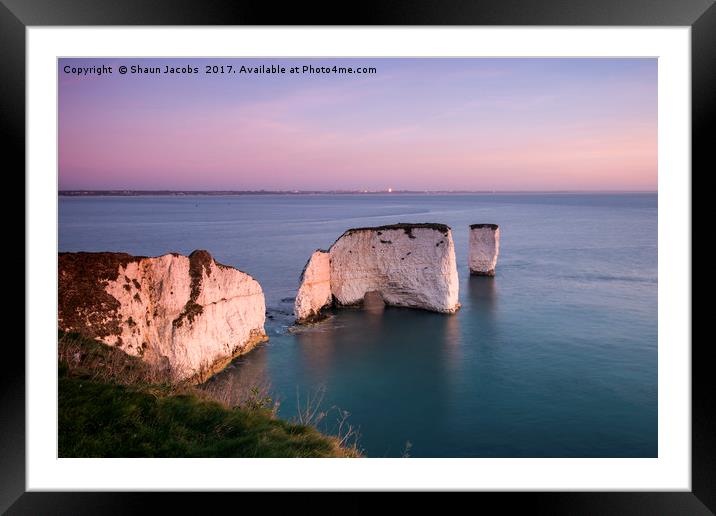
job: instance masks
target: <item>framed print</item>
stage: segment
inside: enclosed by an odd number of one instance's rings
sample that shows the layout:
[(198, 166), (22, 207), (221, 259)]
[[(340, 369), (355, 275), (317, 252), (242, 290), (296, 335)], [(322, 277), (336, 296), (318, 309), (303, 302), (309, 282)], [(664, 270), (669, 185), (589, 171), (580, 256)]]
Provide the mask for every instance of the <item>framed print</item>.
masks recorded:
[(26, 343), (3, 378), (2, 509), (12, 513), (120, 511), (139, 503), (140, 491), (467, 491), (548, 513), (709, 513), (714, 510), (712, 393), (703, 342), (691, 340), (691, 177), (707, 160), (706, 125), (711, 122), (716, 13), (711, 1), (653, 6), (638, 1), (589, 4), (544, 1), (528, 10), (506, 3), (384, 4), (345, 20), (307, 12), (264, 12), (253, 5), (55, 3), (3, 1), (3, 118), (10, 149), (24, 165), (26, 214)]

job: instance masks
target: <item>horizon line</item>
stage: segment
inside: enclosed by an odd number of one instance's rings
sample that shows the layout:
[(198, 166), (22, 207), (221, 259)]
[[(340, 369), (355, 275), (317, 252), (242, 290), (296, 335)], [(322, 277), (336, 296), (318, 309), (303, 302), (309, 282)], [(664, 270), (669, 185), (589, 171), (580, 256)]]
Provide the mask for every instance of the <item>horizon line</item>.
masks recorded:
[(205, 189), (78, 189), (65, 189), (57, 191), (59, 196), (121, 195), (125, 196), (138, 195), (269, 195), (273, 194), (288, 195), (344, 194), (383, 194), (387, 195), (400, 194), (531, 194), (558, 193), (584, 194), (605, 193), (646, 193), (657, 194), (659, 190), (640, 190), (636, 189), (618, 190), (614, 189), (576, 190), (563, 189), (559, 190), (394, 190), (338, 189), (316, 190), (272, 190), (264, 189), (242, 190)]

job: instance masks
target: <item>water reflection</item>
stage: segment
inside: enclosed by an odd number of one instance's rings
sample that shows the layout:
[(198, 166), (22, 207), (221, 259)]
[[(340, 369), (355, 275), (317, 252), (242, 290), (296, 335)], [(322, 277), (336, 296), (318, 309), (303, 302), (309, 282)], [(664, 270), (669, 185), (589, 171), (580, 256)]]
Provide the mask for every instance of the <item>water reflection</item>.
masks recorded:
[[(483, 395), (482, 389), (487, 377), (481, 373), (493, 363), (499, 331), (497, 322), (498, 300), (497, 282), (494, 277), (476, 276), (469, 276), (461, 286), (468, 293), (461, 297), (462, 306), (455, 316), (446, 320), (446, 362), (449, 373), (447, 377), (450, 400), (449, 406), (453, 411), (448, 420), (457, 421), (463, 416), (467, 400), (474, 400)], [(480, 414), (473, 414), (473, 418), (480, 418)]]
[[(498, 289), (499, 279), (494, 277), (478, 276), (469, 276), (467, 282), (467, 294), (464, 305), (460, 312), (461, 320), (465, 337), (462, 345), (461, 360), (456, 368), (463, 374), (474, 374), (474, 372), (468, 373), (463, 363), (479, 363), (486, 367), (492, 367), (503, 343), (498, 318)], [(457, 384), (468, 379), (459, 377), (457, 373), (453, 381)]]
[(472, 309), (494, 318), (497, 302), (497, 280), (495, 277), (483, 276), (469, 276), (468, 286), (469, 298)]
[(256, 389), (263, 395), (273, 394), (273, 388), (268, 372), (268, 355), (266, 346), (260, 346), (251, 352), (236, 359), (225, 369), (207, 381), (202, 387), (211, 393), (214, 397), (230, 406), (234, 406), (243, 403), (252, 396), (252, 389)]
[(455, 370), (459, 369), (464, 356), (463, 342), (460, 323), (461, 317), (460, 310), (458, 313), (444, 316), (444, 335), (443, 340), (444, 356), (444, 360), (451, 376)]

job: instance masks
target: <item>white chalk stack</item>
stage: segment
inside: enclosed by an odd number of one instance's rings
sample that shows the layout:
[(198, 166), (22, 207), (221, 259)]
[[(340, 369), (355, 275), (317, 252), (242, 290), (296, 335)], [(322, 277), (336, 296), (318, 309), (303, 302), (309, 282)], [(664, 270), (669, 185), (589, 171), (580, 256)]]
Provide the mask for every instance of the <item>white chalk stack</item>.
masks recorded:
[(316, 250), (312, 255), (305, 267), (300, 279), (301, 284), (295, 299), (294, 310), (297, 317), (302, 323), (314, 322), (321, 319), (321, 310), (332, 304), (332, 294), (330, 280), (330, 255), (328, 251)]
[(405, 223), (376, 227), (349, 229), (328, 250), (314, 252), (303, 273), (294, 309), (298, 323), (312, 322), (321, 319), (321, 310), (334, 302), (338, 305), (352, 305), (366, 302), (366, 294), (371, 309), (376, 308), (382, 303), (393, 306), (409, 307), (445, 313), (453, 313), (458, 310), (458, 279), (452, 234), (450, 228), (444, 224), (422, 223), (409, 224)]
[(494, 224), (474, 224), (470, 226), (469, 247), (469, 267), (471, 275), (494, 276), (497, 260), (499, 253), (500, 230), (498, 225)]

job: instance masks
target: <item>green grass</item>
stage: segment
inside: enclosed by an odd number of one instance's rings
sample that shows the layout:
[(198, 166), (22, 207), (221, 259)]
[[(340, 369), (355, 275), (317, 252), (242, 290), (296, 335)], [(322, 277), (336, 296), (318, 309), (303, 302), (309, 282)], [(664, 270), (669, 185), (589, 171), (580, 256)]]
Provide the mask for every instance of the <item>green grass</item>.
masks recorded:
[[(203, 391), (196, 387), (146, 383), (141, 375), (133, 374), (144, 366), (134, 358), (118, 357), (127, 364), (122, 368), (110, 368), (114, 373), (93, 374), (89, 364), (96, 368), (117, 363), (119, 359), (111, 359), (116, 350), (76, 336), (60, 335), (59, 396), (59, 457), (354, 457), (360, 454), (353, 448), (341, 447), (337, 438), (324, 435), (312, 427), (277, 419), (272, 410), (259, 403), (250, 403), (232, 408), (207, 398)], [(123, 370), (132, 370), (131, 382), (123, 382), (128, 376), (121, 376)], [(67, 360), (68, 356), (80, 358)]]

